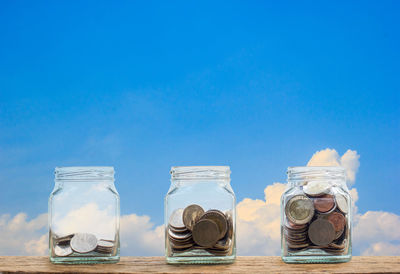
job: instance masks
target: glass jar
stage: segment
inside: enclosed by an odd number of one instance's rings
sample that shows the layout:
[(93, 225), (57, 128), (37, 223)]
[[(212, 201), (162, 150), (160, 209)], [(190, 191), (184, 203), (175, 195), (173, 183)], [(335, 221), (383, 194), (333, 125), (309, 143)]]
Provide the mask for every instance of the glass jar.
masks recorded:
[(344, 169), (340, 167), (289, 167), (287, 173), (288, 181), (287, 187), (281, 198), (281, 252), (283, 261), (287, 263), (321, 263), (346, 262), (351, 259), (351, 250), (352, 208), (351, 197), (346, 182)]
[(230, 166), (188, 166), (186, 167), (171, 167), (171, 186), (165, 198), (165, 252), (167, 262), (173, 264), (199, 264), (222, 263), (232, 263), (236, 257), (235, 233), (236, 229), (236, 213), (235, 209), (236, 201), (235, 195), (230, 185)]
[(118, 262), (120, 257), (119, 230), (120, 206), (119, 195), (114, 185), (114, 167), (56, 167), (55, 172), (55, 185), (49, 199), (49, 247), (50, 261), (54, 263), (74, 264), (113, 263)]

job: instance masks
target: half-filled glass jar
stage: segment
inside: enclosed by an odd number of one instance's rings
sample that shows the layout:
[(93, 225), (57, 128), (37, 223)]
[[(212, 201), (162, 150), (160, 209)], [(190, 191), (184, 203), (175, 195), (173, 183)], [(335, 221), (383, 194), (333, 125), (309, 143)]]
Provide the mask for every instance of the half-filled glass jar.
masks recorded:
[(288, 180), (287, 187), (281, 198), (281, 252), (283, 261), (289, 263), (323, 263), (346, 262), (351, 259), (351, 249), (352, 208), (351, 197), (346, 182), (344, 169), (340, 167), (308, 167), (289, 167), (287, 172)]
[(236, 233), (236, 213), (235, 209), (236, 199), (230, 184), (230, 166), (181, 166), (171, 168), (171, 186), (165, 198), (165, 253), (167, 262), (173, 264), (203, 264), (232, 263), (236, 257), (235, 237)]
[(106, 263), (117, 263), (120, 258), (119, 229), (120, 207), (119, 195), (114, 184), (114, 167), (56, 167), (55, 172), (55, 185), (49, 199), (49, 249), (50, 261), (57, 264), (83, 264)]

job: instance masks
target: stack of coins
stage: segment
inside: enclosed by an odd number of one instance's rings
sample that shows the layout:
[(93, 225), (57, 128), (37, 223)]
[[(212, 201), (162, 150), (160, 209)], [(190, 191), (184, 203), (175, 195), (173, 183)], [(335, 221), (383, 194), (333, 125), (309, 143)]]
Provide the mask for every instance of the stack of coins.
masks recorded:
[(224, 256), (231, 253), (233, 244), (233, 220), (231, 212), (224, 213), (216, 209), (212, 209), (205, 212), (201, 206), (193, 204), (188, 206), (184, 209), (177, 209), (170, 215), (167, 231), (168, 240), (172, 252), (180, 252), (189, 251), (193, 249), (203, 249), (216, 256)]
[(54, 242), (54, 254), (60, 257), (64, 257), (72, 255), (75, 253), (80, 254), (86, 254), (94, 251), (99, 253), (106, 254), (112, 254), (114, 250), (115, 245), (115, 241), (102, 239), (98, 241), (96, 236), (92, 234), (86, 233), (76, 233), (61, 237), (55, 237)]
[(349, 207), (346, 197), (343, 195), (328, 182), (316, 182), (312, 181), (301, 187), (302, 191), (288, 198), (285, 203), (285, 218), (282, 227), (283, 234), (288, 251), (295, 252), (310, 249), (319, 249), (335, 255), (346, 253), (349, 234), (349, 227), (347, 224), (347, 215)]

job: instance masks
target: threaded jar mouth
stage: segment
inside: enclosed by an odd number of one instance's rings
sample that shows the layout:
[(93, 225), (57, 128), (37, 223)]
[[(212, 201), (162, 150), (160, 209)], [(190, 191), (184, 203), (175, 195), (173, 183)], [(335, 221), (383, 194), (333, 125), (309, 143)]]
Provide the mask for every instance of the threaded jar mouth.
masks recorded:
[(176, 180), (191, 180), (212, 179), (230, 179), (230, 175), (231, 171), (229, 166), (176, 166), (171, 168), (170, 175), (171, 173), (171, 179)]
[(77, 166), (73, 167), (56, 167), (54, 172), (55, 176), (55, 181), (114, 181), (114, 167), (110, 166)]
[(296, 167), (288, 167), (287, 172), (287, 177), (288, 181), (297, 182), (304, 181), (323, 180), (346, 181), (345, 170), (343, 167), (337, 166), (298, 166)]

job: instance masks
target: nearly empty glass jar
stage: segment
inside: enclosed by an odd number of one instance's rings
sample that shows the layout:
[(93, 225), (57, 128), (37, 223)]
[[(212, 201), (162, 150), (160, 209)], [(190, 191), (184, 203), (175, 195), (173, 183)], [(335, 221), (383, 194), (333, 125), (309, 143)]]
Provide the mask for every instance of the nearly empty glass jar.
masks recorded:
[(345, 178), (345, 170), (340, 167), (310, 167), (289, 167), (287, 172), (288, 180), (287, 187), (281, 198), (281, 250), (283, 262), (292, 263), (317, 263), (346, 262), (351, 259), (351, 229), (352, 225), (351, 218), (352, 210), (351, 199)]
[(49, 245), (50, 261), (54, 263), (74, 264), (115, 263), (119, 261), (119, 227), (120, 207), (119, 196), (114, 184), (114, 167), (57, 167), (55, 170), (55, 185), (49, 199)]
[(173, 264), (232, 263), (236, 258), (235, 237), (235, 195), (230, 185), (230, 166), (182, 166), (171, 168), (171, 186), (165, 198), (165, 252), (167, 262)]

